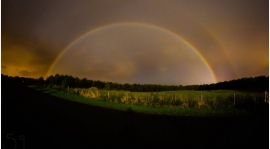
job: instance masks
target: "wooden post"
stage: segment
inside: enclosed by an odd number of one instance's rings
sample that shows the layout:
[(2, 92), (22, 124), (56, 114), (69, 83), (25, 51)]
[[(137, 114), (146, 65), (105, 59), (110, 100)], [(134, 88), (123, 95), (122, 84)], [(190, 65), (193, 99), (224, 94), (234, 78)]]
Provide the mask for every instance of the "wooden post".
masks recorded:
[(266, 104), (267, 93), (265, 90), (265, 97), (264, 101)]
[(202, 99), (203, 101), (203, 97), (201, 93), (201, 105), (200, 103), (201, 107), (203, 104)]
[(266, 98), (266, 103), (270, 102), (269, 101), (268, 98), (269, 100), (269, 96), (268, 95), (270, 94), (266, 91), (265, 90)]
[(234, 101), (233, 105), (235, 106), (235, 92), (234, 95)]

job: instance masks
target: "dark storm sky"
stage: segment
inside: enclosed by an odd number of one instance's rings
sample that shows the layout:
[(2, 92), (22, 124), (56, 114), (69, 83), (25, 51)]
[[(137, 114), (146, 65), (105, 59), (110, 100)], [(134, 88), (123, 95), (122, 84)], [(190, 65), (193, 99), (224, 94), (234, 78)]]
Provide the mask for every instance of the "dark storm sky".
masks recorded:
[(90, 0), (3, 0), (1, 4), (1, 73), (13, 76), (38, 77), (56, 73), (64, 74), (68, 73), (74, 76), (85, 77), (91, 79), (126, 83), (194, 84), (211, 83), (238, 78), (269, 74), (269, 49), (268, 45), (269, 23), (269, 2), (265, 0), (157, 0)]

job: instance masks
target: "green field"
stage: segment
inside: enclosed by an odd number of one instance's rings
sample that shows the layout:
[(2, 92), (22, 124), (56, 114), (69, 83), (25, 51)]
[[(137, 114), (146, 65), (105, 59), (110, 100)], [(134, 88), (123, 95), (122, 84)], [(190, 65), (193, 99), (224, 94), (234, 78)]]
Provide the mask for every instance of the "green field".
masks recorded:
[(48, 94), (65, 99), (82, 103), (91, 105), (96, 106), (115, 109), (121, 110), (155, 114), (179, 115), (184, 116), (216, 116), (239, 115), (243, 115), (250, 114), (250, 112), (244, 108), (240, 107), (250, 106), (254, 106), (255, 107), (260, 104), (264, 102), (264, 93), (251, 93), (229, 90), (201, 91), (193, 91), (185, 90), (181, 91), (151, 92), (138, 92), (118, 91), (98, 90), (97, 88), (81, 89), (76, 88), (74, 89), (64, 89), (64, 90), (41, 87), (33, 86), (29, 86), (29, 87)]

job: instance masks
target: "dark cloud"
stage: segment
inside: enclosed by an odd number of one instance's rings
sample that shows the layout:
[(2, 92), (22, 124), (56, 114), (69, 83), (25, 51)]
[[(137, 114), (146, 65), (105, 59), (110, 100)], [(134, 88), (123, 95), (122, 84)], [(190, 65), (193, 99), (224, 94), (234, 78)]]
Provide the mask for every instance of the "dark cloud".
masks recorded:
[(19, 73), (20, 75), (25, 76), (31, 76), (32, 74), (33, 73), (27, 70), (20, 70)]
[(29, 77), (38, 78), (36, 77), (44, 76), (42, 72), (36, 71), (23, 70), (19, 70), (18, 73), (20, 76)]

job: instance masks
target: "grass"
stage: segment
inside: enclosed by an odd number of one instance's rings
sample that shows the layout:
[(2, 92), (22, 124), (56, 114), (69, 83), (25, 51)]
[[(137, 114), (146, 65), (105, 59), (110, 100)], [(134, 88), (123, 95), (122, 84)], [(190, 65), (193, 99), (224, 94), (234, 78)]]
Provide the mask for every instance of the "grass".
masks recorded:
[[(33, 86), (28, 86), (28, 87), (44, 93), (49, 94), (56, 97), (86, 104), (94, 106), (120, 110), (125, 111), (129, 111), (142, 113), (157, 114), (167, 115), (188, 116), (229, 116), (246, 115), (251, 114), (251, 113), (243, 109), (239, 109), (231, 107), (232, 108), (194, 108), (186, 107), (182, 108), (176, 107), (158, 107), (129, 104), (112, 102), (113, 101), (105, 101), (101, 99), (95, 98), (84, 97), (84, 96), (74, 94), (54, 89), (41, 87)], [(203, 93), (200, 91), (198, 91), (198, 95), (199, 94)], [(213, 93), (216, 93), (221, 91), (217, 91)], [(184, 92), (188, 92), (190, 91), (186, 91)]]

